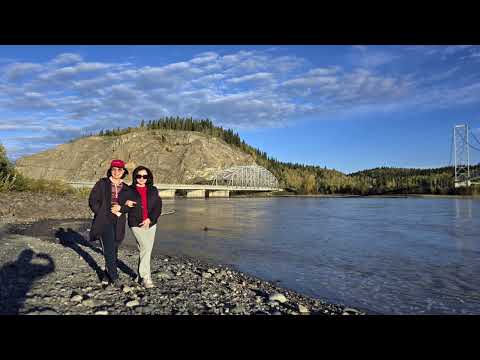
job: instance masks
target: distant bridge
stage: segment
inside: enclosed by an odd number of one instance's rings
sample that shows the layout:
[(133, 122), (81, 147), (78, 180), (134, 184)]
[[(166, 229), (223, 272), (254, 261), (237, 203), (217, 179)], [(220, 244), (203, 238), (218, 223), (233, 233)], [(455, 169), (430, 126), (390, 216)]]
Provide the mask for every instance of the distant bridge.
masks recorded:
[(480, 142), (474, 133), (470, 133), (468, 124), (454, 125), (453, 137), (452, 138), (454, 150), (455, 188), (480, 184), (480, 174), (477, 169), (473, 171), (470, 166), (470, 148), (480, 152), (478, 147), (471, 145), (470, 140), (470, 135), (479, 145)]
[[(278, 181), (269, 171), (259, 166), (239, 166), (219, 171), (214, 177), (212, 184), (165, 184), (159, 183), (155, 184), (159, 191), (159, 195), (164, 198), (173, 198), (177, 190), (186, 190), (188, 198), (221, 197), (229, 197), (231, 191), (265, 192), (282, 191), (283, 189), (279, 188)], [(92, 181), (72, 181), (67, 183), (76, 188), (92, 188), (96, 182)]]

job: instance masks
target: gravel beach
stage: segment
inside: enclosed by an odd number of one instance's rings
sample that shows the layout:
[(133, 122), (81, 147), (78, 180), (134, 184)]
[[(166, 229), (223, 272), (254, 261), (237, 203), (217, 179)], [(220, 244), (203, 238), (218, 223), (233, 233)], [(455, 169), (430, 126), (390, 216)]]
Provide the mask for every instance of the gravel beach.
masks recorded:
[[(79, 314), (84, 315), (132, 315), (136, 314), (155, 315), (202, 315), (206, 314), (223, 315), (355, 315), (364, 314), (357, 310), (311, 298), (237, 271), (231, 267), (208, 264), (189, 257), (160, 255), (152, 257), (152, 277), (157, 287), (147, 290), (134, 282), (138, 252), (134, 249), (123, 246), (119, 249), (119, 274), (124, 285), (122, 289), (101, 285), (100, 276), (104, 262), (99, 242), (88, 242), (88, 223), (91, 215), (85, 201), (71, 196), (65, 196), (60, 199), (54, 195), (19, 193), (3, 193), (0, 199), (0, 208), (3, 212), (0, 216), (0, 314), (59, 315)], [(4, 212), (7, 205), (10, 212)]]

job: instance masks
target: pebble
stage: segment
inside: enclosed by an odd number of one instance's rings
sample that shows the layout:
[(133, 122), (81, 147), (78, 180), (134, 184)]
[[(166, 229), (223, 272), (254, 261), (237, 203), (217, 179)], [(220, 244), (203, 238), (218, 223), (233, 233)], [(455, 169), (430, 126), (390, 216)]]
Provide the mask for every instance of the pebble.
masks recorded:
[(126, 285), (123, 287), (123, 293), (128, 293), (133, 291), (134, 290), (130, 287)]
[(83, 300), (83, 296), (81, 295), (73, 295), (75, 296), (71, 297), (70, 301), (75, 302), (81, 302)]
[(160, 280), (165, 279), (170, 279), (173, 277), (169, 274), (171, 273), (165, 272), (160, 272), (157, 274), (157, 278), (162, 279)]
[(211, 273), (207, 272), (203, 272), (202, 275), (203, 278), (209, 278), (213, 275)]
[(280, 303), (284, 303), (288, 301), (288, 300), (283, 294), (279, 293), (273, 293), (269, 298), (270, 301), (276, 301)]
[(140, 304), (138, 300), (130, 300), (132, 301), (128, 301), (126, 304), (126, 306), (130, 308), (135, 307), (140, 305)]
[(309, 309), (305, 306), (301, 304), (298, 304), (298, 311), (301, 313), (310, 313)]
[(361, 312), (357, 310), (352, 308), (345, 308), (343, 311), (342, 315), (359, 315), (360, 313)]
[(109, 312), (105, 310), (103, 310), (95, 312), (95, 315), (108, 315), (109, 313)]
[(59, 315), (56, 311), (52, 310), (45, 310), (38, 312), (38, 315)]
[(96, 302), (92, 299), (87, 299), (82, 302), (82, 306), (83, 305), (90, 307), (94, 307), (96, 306)]

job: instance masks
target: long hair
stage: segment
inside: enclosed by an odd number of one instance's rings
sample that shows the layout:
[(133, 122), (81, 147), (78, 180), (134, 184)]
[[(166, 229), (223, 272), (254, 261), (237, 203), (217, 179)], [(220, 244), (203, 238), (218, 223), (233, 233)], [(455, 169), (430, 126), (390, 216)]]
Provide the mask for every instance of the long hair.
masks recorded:
[(152, 172), (147, 167), (143, 166), (139, 166), (135, 168), (132, 175), (132, 186), (135, 186), (136, 184), (136, 177), (139, 171), (144, 170), (147, 172), (147, 176), (148, 176), (146, 184), (146, 186), (153, 186), (154, 182), (154, 180)]
[[(129, 173), (127, 169), (125, 168), (124, 167), (124, 172), (121, 178), (122, 179), (124, 179)], [(112, 175), (112, 168), (109, 168), (107, 171), (107, 178), (111, 177)]]

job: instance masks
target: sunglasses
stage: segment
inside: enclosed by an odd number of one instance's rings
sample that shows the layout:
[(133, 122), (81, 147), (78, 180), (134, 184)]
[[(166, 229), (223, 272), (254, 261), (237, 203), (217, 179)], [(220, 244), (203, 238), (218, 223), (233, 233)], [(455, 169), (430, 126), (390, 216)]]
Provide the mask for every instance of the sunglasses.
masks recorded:
[(148, 179), (148, 175), (136, 175), (136, 178), (139, 179), (143, 178), (144, 179)]

